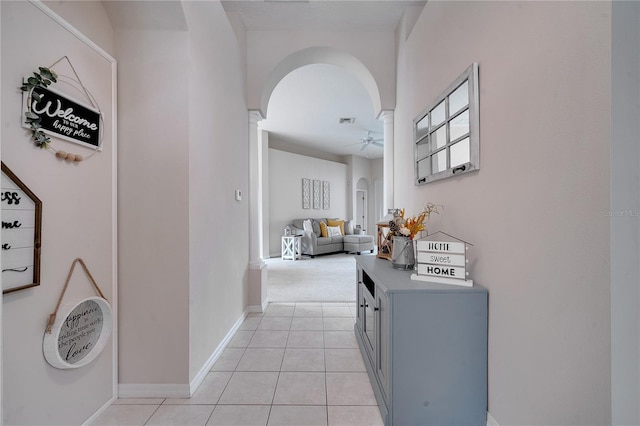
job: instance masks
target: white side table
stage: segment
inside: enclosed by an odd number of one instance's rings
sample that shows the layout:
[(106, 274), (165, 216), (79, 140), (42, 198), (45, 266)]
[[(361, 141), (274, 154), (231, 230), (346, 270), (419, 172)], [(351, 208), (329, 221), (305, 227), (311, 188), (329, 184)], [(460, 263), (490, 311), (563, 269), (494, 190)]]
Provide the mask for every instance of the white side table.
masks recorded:
[(301, 259), (301, 236), (289, 235), (291, 236), (282, 236), (282, 254), (281, 256), (283, 260), (292, 260)]

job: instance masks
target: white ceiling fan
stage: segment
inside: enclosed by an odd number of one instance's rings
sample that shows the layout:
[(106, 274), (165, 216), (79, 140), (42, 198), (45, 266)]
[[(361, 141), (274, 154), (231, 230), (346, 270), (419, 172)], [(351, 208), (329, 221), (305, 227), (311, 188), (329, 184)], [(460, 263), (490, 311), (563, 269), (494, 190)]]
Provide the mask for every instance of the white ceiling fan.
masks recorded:
[(371, 145), (376, 146), (381, 148), (384, 146), (382, 142), (383, 142), (383, 139), (376, 139), (371, 136), (371, 131), (366, 131), (366, 133), (365, 137), (360, 138), (362, 146), (360, 150), (362, 151), (369, 147)]

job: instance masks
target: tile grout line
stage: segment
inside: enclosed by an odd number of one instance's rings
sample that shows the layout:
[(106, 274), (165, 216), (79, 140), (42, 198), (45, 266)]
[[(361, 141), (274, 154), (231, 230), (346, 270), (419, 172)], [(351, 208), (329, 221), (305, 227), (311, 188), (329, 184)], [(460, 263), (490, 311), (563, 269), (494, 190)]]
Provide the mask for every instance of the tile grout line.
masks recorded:
[[(291, 323), (289, 325), (289, 329), (287, 332), (287, 338), (285, 342), (284, 350), (283, 354), (283, 358), (280, 365), (280, 370), (278, 371), (278, 375), (274, 389), (270, 406), (269, 407), (269, 412), (267, 417), (267, 421), (266, 425), (268, 425), (271, 418), (272, 411), (274, 406), (276, 391), (277, 393), (278, 385), (280, 380), (280, 376), (282, 372), (282, 365), (284, 362), (284, 358), (288, 345), (291, 329)], [(294, 305), (294, 311), (292, 314), (292, 318), (291, 322), (292, 322), (293, 318), (293, 313), (295, 313), (295, 303)]]
[(151, 419), (156, 413), (163, 404), (166, 399), (167, 398), (165, 398), (162, 403), (158, 405), (148, 418), (147, 418), (143, 424), (143, 426), (148, 424)]
[(321, 307), (322, 319), (322, 323), (323, 355), (324, 372), (325, 390), (325, 401), (326, 425), (330, 424), (329, 423), (329, 406), (328, 389), (327, 366), (327, 352), (325, 334), (326, 330), (325, 327), (325, 315), (324, 306)]

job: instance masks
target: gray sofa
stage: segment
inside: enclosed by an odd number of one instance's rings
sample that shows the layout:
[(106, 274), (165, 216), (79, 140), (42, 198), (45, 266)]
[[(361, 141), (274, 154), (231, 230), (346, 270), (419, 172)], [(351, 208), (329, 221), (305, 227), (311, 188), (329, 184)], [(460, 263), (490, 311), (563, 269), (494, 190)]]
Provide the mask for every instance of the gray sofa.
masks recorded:
[(327, 218), (322, 218), (316, 219), (310, 218), (313, 231), (305, 231), (303, 223), (307, 218), (302, 219), (294, 219), (289, 226), (293, 234), (297, 235), (301, 235), (301, 253), (313, 257), (317, 255), (340, 252), (354, 252), (359, 255), (361, 252), (369, 250), (373, 253), (374, 249), (374, 238), (370, 235), (365, 235), (361, 229), (357, 228), (349, 221), (345, 221), (345, 235), (341, 236), (321, 237), (320, 222), (327, 224)]

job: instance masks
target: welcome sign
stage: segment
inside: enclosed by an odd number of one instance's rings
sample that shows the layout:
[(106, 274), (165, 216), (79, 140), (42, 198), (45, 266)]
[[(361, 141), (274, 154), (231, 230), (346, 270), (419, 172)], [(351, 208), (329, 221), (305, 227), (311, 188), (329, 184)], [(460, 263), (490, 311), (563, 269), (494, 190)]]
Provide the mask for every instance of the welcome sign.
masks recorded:
[[(36, 96), (24, 93), (24, 109), (37, 115), (40, 119), (41, 130), (45, 133), (65, 140), (77, 143), (93, 148), (100, 148), (101, 116), (100, 111), (74, 100), (67, 96), (57, 91), (36, 86), (32, 91)], [(23, 127), (29, 128), (28, 123), (23, 123)], [(31, 104), (27, 105), (30, 99)]]
[(417, 274), (413, 274), (411, 278), (416, 280), (431, 281), (440, 283), (461, 285), (472, 287), (474, 281), (466, 279), (468, 274), (466, 270), (467, 259), (466, 258), (466, 244), (463, 242), (445, 241), (417, 241)]

